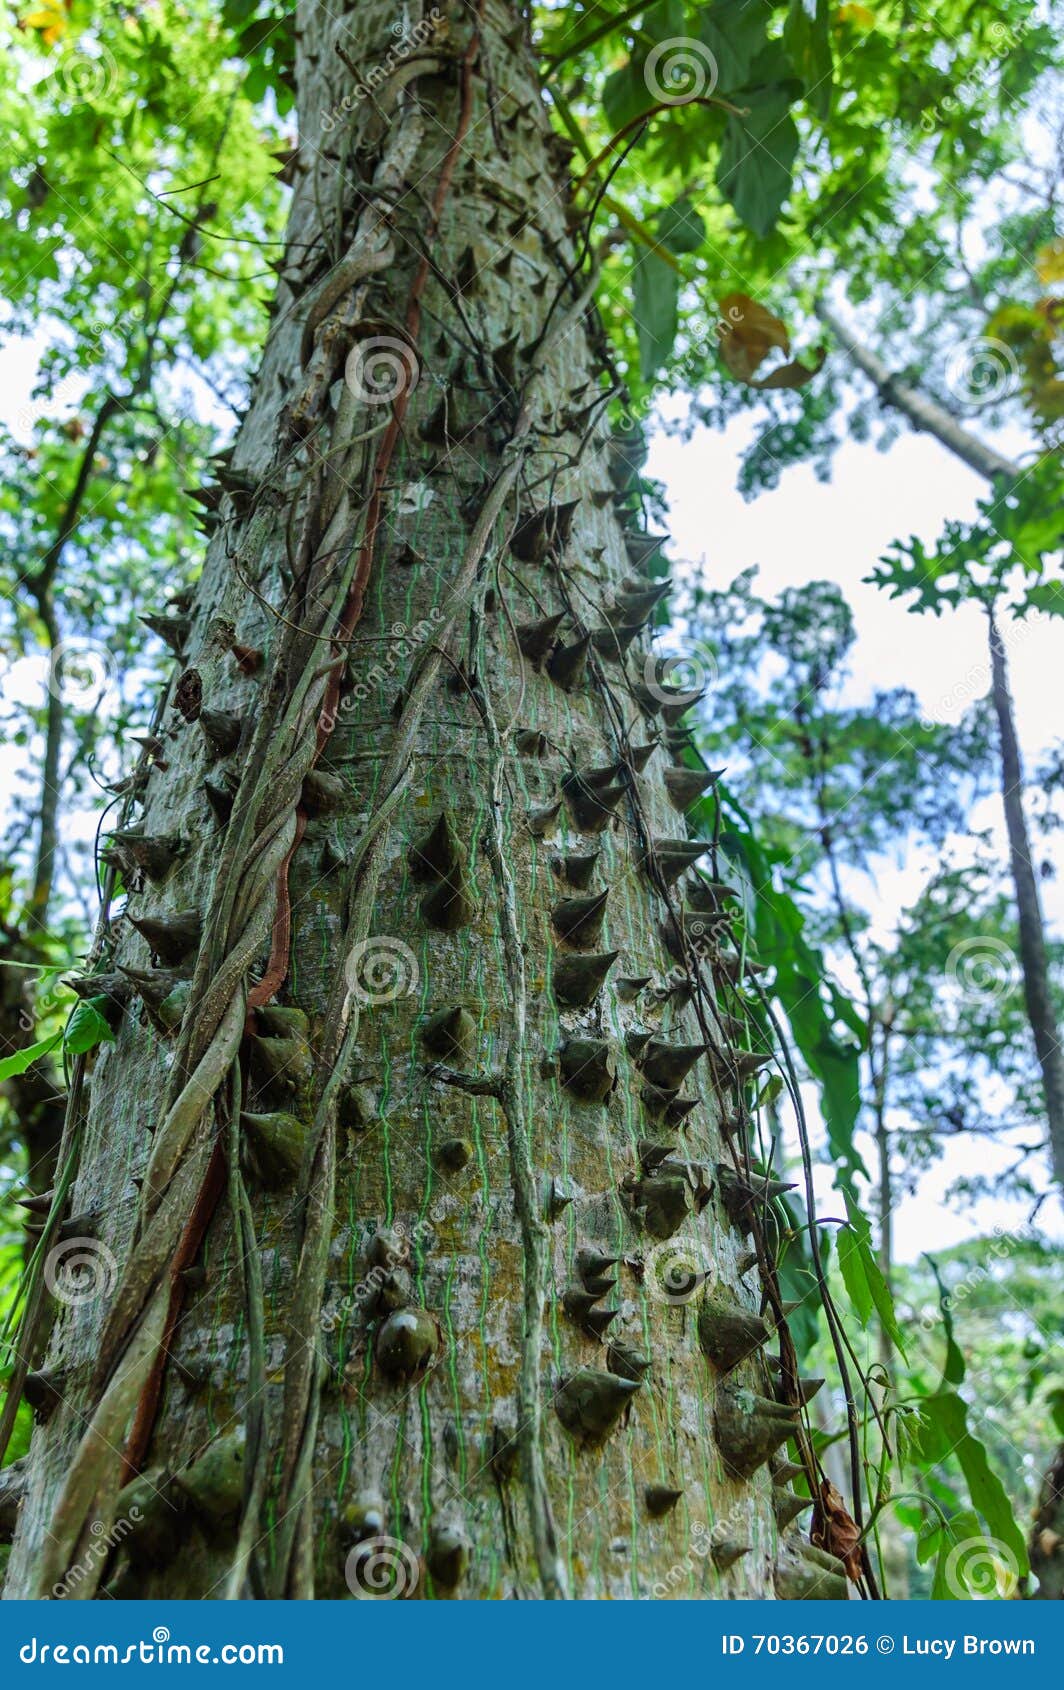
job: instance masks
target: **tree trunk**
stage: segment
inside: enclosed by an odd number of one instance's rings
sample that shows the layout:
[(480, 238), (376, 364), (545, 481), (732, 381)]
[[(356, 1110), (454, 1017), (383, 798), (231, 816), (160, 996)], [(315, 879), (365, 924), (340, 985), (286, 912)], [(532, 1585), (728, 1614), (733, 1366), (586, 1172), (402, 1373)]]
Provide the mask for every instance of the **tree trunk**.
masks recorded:
[(932, 399), (897, 378), (871, 348), (858, 339), (833, 309), (821, 300), (816, 307), (817, 316), (830, 330), (856, 367), (872, 381), (882, 402), (900, 411), (915, 429), (932, 434), (948, 450), (988, 481), (1003, 476), (1015, 481), (1022, 472), (1020, 467), (975, 436)]
[[(428, 13), (397, 42), (392, 6), (306, 3), (299, 8), (300, 162), (276, 307), (253, 403), (221, 478), (224, 495), (188, 626), (166, 627), (182, 656), (161, 717), (162, 751), (138, 765), (139, 825), (157, 849), (120, 837), (130, 908), (105, 928), (100, 968), (133, 968), (140, 993), (91, 1065), (77, 1176), (59, 1257), (77, 1233), (91, 1269), (65, 1278), (27, 1474), (8, 1595), (335, 1596), (365, 1588), (440, 1596), (766, 1596), (808, 1593), (809, 1564), (778, 1548), (768, 1458), (793, 1427), (757, 1345), (723, 1377), (700, 1351), (695, 1307), (668, 1275), (670, 1262), (692, 1259), (751, 1314), (761, 1292), (747, 1258), (757, 1207), (724, 1209), (713, 1164), (742, 1155), (719, 1124), (744, 1103), (714, 1016), (711, 963), (669, 963), (660, 924), (681, 899), (647, 842), (685, 832), (664, 747), (646, 754), (661, 706), (641, 635), (619, 652), (648, 613), (647, 542), (622, 524), (604, 409), (610, 387), (557, 154), (518, 9), (499, 0)], [(683, 1082), (695, 1110), (678, 1103), (679, 1072), (708, 1033), (714, 1044)]]
[[(1032, 858), (1023, 802), (1023, 777), (1009, 685), (1006, 651), (990, 604), (987, 611), (993, 701), (998, 723), (1004, 808), (1016, 902), (1025, 1001), (1041, 1075), (1052, 1169), (1057, 1182), (1064, 1190), (1064, 1055), (1049, 983), (1044, 918)], [(932, 400), (893, 378), (876, 353), (859, 341), (831, 308), (821, 302), (816, 310), (855, 364), (876, 386), (880, 399), (905, 415), (914, 428), (931, 433), (939, 442), (991, 482), (1003, 477), (1015, 482), (1023, 473), (1021, 467), (975, 437)]]
[(1044, 1481), (1032, 1528), (1029, 1546), (1031, 1573), (1039, 1580), (1032, 1594), (1034, 1599), (1064, 1600), (1064, 1445), (1060, 1445)]
[(1005, 648), (993, 611), (987, 610), (992, 676), (992, 697), (998, 725), (1001, 754), (1002, 788), (1012, 874), (1016, 892), (1022, 971), (1026, 1007), (1042, 1075), (1055, 1177), (1064, 1190), (1064, 1056), (1050, 990), (1042, 908), (1023, 806), (1023, 770), (1014, 721)]

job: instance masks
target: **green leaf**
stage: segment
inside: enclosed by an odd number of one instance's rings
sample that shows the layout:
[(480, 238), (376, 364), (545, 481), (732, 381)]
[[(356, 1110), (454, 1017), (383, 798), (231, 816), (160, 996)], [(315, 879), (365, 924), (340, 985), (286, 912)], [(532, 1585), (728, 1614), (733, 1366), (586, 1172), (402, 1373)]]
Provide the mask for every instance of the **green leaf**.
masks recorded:
[(750, 75), (753, 61), (766, 42), (764, 9), (755, 4), (734, 5), (734, 0), (718, 0), (701, 14), (698, 29), (699, 38), (710, 50), (717, 68), (716, 92), (725, 93), (744, 87)]
[(841, 1228), (838, 1235), (837, 1246), (840, 1268), (850, 1303), (862, 1327), (867, 1327), (873, 1310), (873, 1302), (861, 1258), (860, 1243), (855, 1233), (849, 1228)]
[(951, 1456), (956, 1458), (964, 1475), (973, 1507), (982, 1518), (994, 1547), (1022, 1573), (1027, 1572), (1028, 1564), (1024, 1534), (1017, 1523), (1007, 1494), (1000, 1480), (991, 1470), (985, 1447), (968, 1427), (968, 1407), (957, 1393), (940, 1391), (921, 1401), (923, 1419), (919, 1440), (921, 1455), (930, 1464), (944, 1464)]
[(114, 1042), (114, 1035), (103, 1012), (110, 1002), (105, 996), (81, 1000), (69, 1019), (64, 1037), (64, 1048), (71, 1055), (83, 1054), (105, 1042)]
[(643, 75), (643, 60), (628, 62), (606, 79), (602, 89), (602, 104), (612, 130), (616, 133), (640, 114), (651, 109), (654, 102)]
[(935, 1279), (939, 1293), (939, 1309), (943, 1323), (946, 1345), (946, 1354), (943, 1372), (943, 1383), (957, 1385), (964, 1381), (966, 1370), (963, 1354), (956, 1343), (955, 1330), (948, 1291), (941, 1277), (936, 1263), (929, 1253), (924, 1253)]
[(669, 265), (652, 253), (642, 253), (633, 270), (634, 315), (636, 323), (642, 380), (651, 381), (669, 355), (676, 335), (678, 314), (679, 277)]
[(688, 198), (681, 198), (661, 212), (657, 220), (659, 238), (662, 244), (675, 254), (688, 254), (696, 251), (703, 245), (706, 234), (705, 222)]
[(61, 1035), (57, 1035), (37, 1042), (0, 1061), (0, 1081), (19, 1076), (28, 1070), (32, 1065), (50, 1052), (58, 1043)]
[(686, 10), (683, 0), (658, 0), (657, 4), (648, 9), (642, 20), (640, 33), (648, 37), (655, 42), (683, 37), (686, 31)]
[(789, 113), (790, 97), (780, 90), (766, 90), (747, 99), (748, 110), (744, 116), (729, 115), (717, 167), (717, 184), (745, 225), (756, 235), (767, 236), (772, 230), (791, 187), (791, 167), (798, 148), (798, 132)]
[(1052, 580), (1033, 585), (1027, 589), (1016, 611), (1017, 616), (1021, 618), (1030, 610), (1036, 610), (1040, 613), (1055, 616), (1064, 616), (1064, 583), (1059, 580)]
[(782, 40), (793, 67), (803, 83), (809, 107), (818, 118), (825, 119), (831, 114), (833, 61), (830, 27), (830, 10), (827, 0), (790, 0)]
[(870, 1223), (847, 1189), (844, 1193), (849, 1226), (841, 1230), (838, 1242), (840, 1265), (850, 1299), (862, 1325), (867, 1325), (874, 1310), (882, 1327), (901, 1354), (905, 1356), (905, 1342), (898, 1323), (892, 1295), (873, 1252)]

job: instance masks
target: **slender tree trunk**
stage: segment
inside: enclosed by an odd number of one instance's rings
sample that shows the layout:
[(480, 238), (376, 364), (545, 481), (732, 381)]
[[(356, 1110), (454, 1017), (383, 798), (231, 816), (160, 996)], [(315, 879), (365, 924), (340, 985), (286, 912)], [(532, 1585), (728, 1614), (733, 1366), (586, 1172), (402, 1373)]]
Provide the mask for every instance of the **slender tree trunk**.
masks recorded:
[[(1050, 990), (1044, 920), (1023, 806), (1023, 778), (1009, 684), (1006, 651), (990, 605), (987, 612), (993, 702), (998, 722), (1003, 798), (1017, 913), (1025, 1001), (1041, 1075), (1052, 1167), (1058, 1184), (1064, 1189), (1064, 1052)], [(830, 307), (821, 302), (816, 310), (856, 366), (873, 382), (882, 401), (903, 413), (915, 429), (927, 432), (986, 479), (1019, 479), (1023, 469), (972, 435), (936, 403), (893, 377), (878, 356), (860, 341)]]
[(635, 626), (648, 616), (647, 541), (623, 521), (623, 463), (602, 422), (609, 378), (557, 155), (518, 7), (495, 0), (418, 15), (397, 44), (390, 5), (299, 7), (300, 161), (277, 304), (252, 407), (222, 478), (220, 521), (188, 621), (165, 628), (182, 655), (153, 753), (136, 775), (146, 846), (124, 835), (114, 845), (135, 890), (102, 933), (101, 969), (133, 968), (140, 993), (91, 1067), (71, 1216), (95, 1274), (64, 1282), (26, 1479), (8, 1595), (335, 1596), (366, 1586), (440, 1596), (798, 1595), (838, 1577), (777, 1542), (770, 1457), (794, 1427), (755, 1339), (718, 1369), (701, 1353), (696, 1308), (667, 1270), (676, 1259), (709, 1271), (716, 1293), (754, 1314), (761, 1290), (748, 1260), (757, 1199), (722, 1202), (715, 1164), (739, 1153), (719, 1124), (744, 1102), (709, 989), (727, 970), (669, 958), (661, 923), (680, 901), (649, 841), (679, 834), (692, 796), (653, 739), (660, 704)]
[(903, 413), (914, 428), (931, 435), (978, 474), (991, 481), (999, 477), (1016, 480), (1022, 472), (1019, 466), (976, 437), (931, 398), (896, 377), (874, 351), (855, 336), (850, 328), (829, 305), (822, 301), (816, 307), (818, 317), (830, 330), (856, 367), (871, 380), (883, 402)]
[(1042, 1073), (1055, 1175), (1064, 1188), (1064, 1056), (1050, 991), (1042, 909), (1023, 805), (1023, 770), (1014, 720), (1005, 648), (992, 608), (987, 611), (992, 673), (992, 696), (999, 729), (1003, 796), (1012, 874), (1016, 892), (1022, 969), (1026, 1007)]

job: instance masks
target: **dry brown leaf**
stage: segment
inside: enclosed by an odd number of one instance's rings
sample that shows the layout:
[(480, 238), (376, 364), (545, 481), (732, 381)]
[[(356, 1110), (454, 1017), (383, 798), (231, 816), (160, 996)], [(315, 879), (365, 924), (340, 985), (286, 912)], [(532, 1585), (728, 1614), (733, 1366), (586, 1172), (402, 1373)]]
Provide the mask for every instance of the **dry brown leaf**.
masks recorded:
[[(826, 348), (819, 349), (810, 365), (789, 359), (790, 341), (788, 331), (783, 321), (743, 292), (728, 294), (720, 303), (719, 337), (721, 357), (728, 371), (738, 379), (759, 390), (800, 389), (819, 372), (826, 356)], [(755, 374), (771, 350), (780, 350), (788, 359), (761, 378)]]
[(789, 355), (790, 343), (786, 327), (780, 319), (746, 294), (737, 291), (720, 300), (720, 348), (722, 358), (730, 373), (745, 381), (749, 381), (769, 351), (775, 347)]
[(788, 362), (774, 369), (764, 378), (750, 379), (748, 384), (760, 390), (775, 389), (787, 389), (796, 390), (807, 384), (821, 369), (826, 357), (826, 348), (820, 348), (814, 355), (814, 362), (810, 365), (806, 365), (796, 360)]
[(820, 1494), (813, 1525), (812, 1541), (842, 1561), (850, 1580), (857, 1583), (862, 1575), (861, 1534), (856, 1524), (847, 1512), (841, 1494), (827, 1478), (821, 1481)]

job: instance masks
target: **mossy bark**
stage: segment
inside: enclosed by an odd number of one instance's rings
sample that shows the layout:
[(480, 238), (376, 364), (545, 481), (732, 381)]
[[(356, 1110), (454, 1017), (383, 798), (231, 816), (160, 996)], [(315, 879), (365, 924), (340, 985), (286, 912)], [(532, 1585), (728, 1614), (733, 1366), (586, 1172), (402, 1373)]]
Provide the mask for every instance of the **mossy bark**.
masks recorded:
[[(61, 1376), (61, 1403), (36, 1431), (6, 1594), (219, 1596), (240, 1593), (337, 1596), (377, 1575), (427, 1597), (771, 1595), (777, 1541), (768, 1468), (730, 1476), (717, 1445), (713, 1409), (721, 1378), (699, 1349), (696, 1305), (671, 1294), (662, 1253), (682, 1250), (751, 1313), (762, 1306), (748, 1238), (722, 1208), (712, 1175), (737, 1098), (703, 1056), (683, 1080), (690, 1113), (667, 1086), (643, 1089), (641, 1033), (698, 1045), (704, 1034), (660, 935), (667, 908), (644, 864), (647, 840), (685, 831), (665, 785), (666, 747), (638, 756), (662, 722), (645, 696), (645, 632), (621, 661), (623, 580), (641, 567), (604, 414), (610, 385), (560, 156), (517, 7), (449, 5), (395, 35), (393, 6), (300, 6), (300, 141), (285, 261), (255, 396), (224, 478), (225, 493), (161, 718), (164, 757), (150, 765), (137, 825), (182, 842), (174, 867), (129, 895), (134, 918), (200, 911), (199, 947), (173, 943), (174, 994), (133, 1002), (92, 1067), (72, 1204), (116, 1264), (97, 1298), (61, 1310), (47, 1364)], [(109, 930), (106, 966), (149, 967), (147, 940), (120, 917)], [(774, 1395), (758, 1349), (732, 1371), (753, 1405)], [(671, 1172), (649, 1179), (636, 1146), (667, 1136)], [(201, 706), (242, 718), (239, 745), (195, 720)], [(555, 906), (609, 888), (605, 910), (561, 912)], [(188, 1223), (194, 1211), (207, 1228), (189, 1268)], [(382, 353), (399, 377), (377, 402)], [(123, 1445), (142, 1475), (124, 1491)], [(587, 1045), (575, 1075), (557, 1053)], [(587, 786), (572, 777), (589, 766), (612, 774)]]

